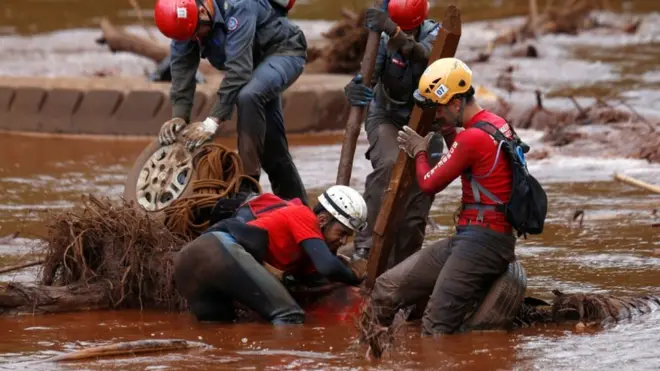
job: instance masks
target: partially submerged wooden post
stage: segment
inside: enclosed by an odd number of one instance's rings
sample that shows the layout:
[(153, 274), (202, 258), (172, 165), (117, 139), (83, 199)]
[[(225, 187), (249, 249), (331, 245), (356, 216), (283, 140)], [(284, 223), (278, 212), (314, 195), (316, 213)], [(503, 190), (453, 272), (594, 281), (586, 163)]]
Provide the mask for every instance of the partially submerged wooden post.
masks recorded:
[(614, 179), (630, 185), (638, 187), (646, 190), (650, 192), (660, 194), (660, 187), (631, 177), (616, 173), (614, 175)]
[(210, 347), (209, 345), (199, 342), (193, 342), (180, 339), (148, 339), (135, 341), (124, 342), (84, 349), (65, 354), (60, 355), (47, 359), (41, 362), (57, 362), (78, 360), (94, 358), (95, 359), (114, 356), (134, 356), (138, 354), (157, 352), (162, 352), (198, 348)]
[[(346, 125), (336, 180), (336, 185), (349, 185), (352, 173), (353, 163), (357, 141), (360, 132), (361, 124), (364, 120), (366, 107), (360, 106), (351, 106)], [(370, 87), (381, 37), (381, 33), (370, 31), (368, 37), (359, 73), (362, 77), (362, 83), (366, 86)], [(386, 12), (389, 0), (383, 0), (381, 4), (381, 9)], [(378, 2), (374, 5), (378, 7)]]
[[(385, 191), (380, 211), (373, 230), (373, 243), (369, 257), (367, 279), (367, 288), (372, 289), (376, 279), (385, 269), (393, 242), (392, 233), (395, 229), (394, 223), (397, 212), (401, 212), (403, 206), (401, 203), (408, 192), (414, 177), (414, 160), (408, 157), (404, 152), (400, 151), (393, 169), (389, 185)], [(455, 55), (461, 35), (461, 19), (459, 9), (451, 4), (447, 9), (429, 59), (429, 64), (438, 59), (451, 57)], [(408, 125), (423, 137), (429, 132), (434, 119), (435, 108), (423, 110), (416, 106), (414, 106)]]

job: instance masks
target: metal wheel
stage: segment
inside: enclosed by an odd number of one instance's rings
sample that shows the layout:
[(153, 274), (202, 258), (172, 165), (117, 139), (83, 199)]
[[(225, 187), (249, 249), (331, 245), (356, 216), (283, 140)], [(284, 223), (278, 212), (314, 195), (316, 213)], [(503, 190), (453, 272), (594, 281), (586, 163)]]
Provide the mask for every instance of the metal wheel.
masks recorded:
[(160, 148), (148, 158), (141, 170), (136, 186), (136, 200), (146, 211), (158, 211), (168, 206), (175, 200), (179, 198), (192, 178), (193, 173), (192, 168), (192, 157), (185, 147), (179, 143), (176, 143)]
[(181, 144), (177, 142), (171, 145), (161, 146), (155, 139), (142, 152), (135, 161), (127, 176), (124, 186), (123, 199), (132, 202), (143, 210), (152, 214), (161, 214), (162, 210), (172, 204), (175, 200), (187, 197), (192, 193), (191, 183), (195, 176), (195, 172), (192, 161), (197, 150), (191, 153)]

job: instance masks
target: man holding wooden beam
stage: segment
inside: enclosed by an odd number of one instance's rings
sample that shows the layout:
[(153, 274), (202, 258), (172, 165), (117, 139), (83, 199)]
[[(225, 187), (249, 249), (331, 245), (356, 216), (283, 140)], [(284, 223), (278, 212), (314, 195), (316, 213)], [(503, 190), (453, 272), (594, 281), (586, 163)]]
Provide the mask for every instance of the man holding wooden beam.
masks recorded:
[[(414, 94), (415, 103), (426, 109), (434, 108), (449, 150), (435, 167), (428, 166), (428, 142), (431, 136), (422, 137), (407, 125), (399, 132), (397, 140), (401, 149), (415, 161), (416, 179), (422, 191), (430, 195), (440, 192), (460, 176), (462, 185), (462, 208), (457, 222), (455, 235), (436, 242), (416, 253), (376, 279), (370, 302), (381, 325), (389, 325), (398, 309), (407, 307), (428, 299), (422, 320), (422, 333), (426, 335), (453, 333), (460, 330), (464, 321), (479, 304), (492, 285), (515, 259), (516, 234), (541, 234), (546, 213), (546, 195), (542, 188), (527, 170), (523, 154), (528, 148), (504, 119), (482, 108), (475, 100), (472, 82), (472, 72), (466, 64), (455, 58), (442, 58), (432, 63), (425, 71)], [(466, 129), (457, 134), (457, 126)]]
[[(436, 21), (426, 19), (429, 9), (428, 0), (390, 0), (387, 7), (387, 12), (377, 8), (368, 8), (365, 18), (366, 28), (382, 34), (374, 72), (372, 80), (375, 86), (374, 90), (363, 84), (362, 77), (358, 74), (345, 88), (345, 93), (352, 106), (364, 106), (369, 104), (365, 127), (370, 145), (365, 156), (372, 162), (373, 171), (367, 176), (364, 197), (368, 206), (368, 228), (355, 237), (355, 254), (359, 257), (367, 260), (372, 242), (373, 227), (380, 209), (384, 192), (387, 186), (399, 152), (396, 140), (397, 131), (408, 122), (413, 106), (412, 93), (416, 87), (420, 77), (427, 65), (430, 52), (440, 26)], [(402, 237), (397, 241), (390, 258), (388, 266), (392, 267), (420, 249), (425, 235), (426, 220), (434, 197), (424, 194), (415, 186), (409, 196), (399, 231)], [(432, 148), (438, 157), (442, 150), (442, 143), (439, 139)], [(437, 162), (437, 158), (430, 163)]]

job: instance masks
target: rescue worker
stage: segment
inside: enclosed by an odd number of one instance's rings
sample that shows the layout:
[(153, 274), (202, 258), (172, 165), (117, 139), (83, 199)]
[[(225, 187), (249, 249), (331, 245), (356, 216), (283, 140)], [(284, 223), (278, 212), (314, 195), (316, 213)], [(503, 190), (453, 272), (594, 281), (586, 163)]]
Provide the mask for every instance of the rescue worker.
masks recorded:
[[(512, 175), (509, 160), (489, 134), (474, 126), (480, 122), (487, 122), (495, 126), (510, 140), (514, 133), (504, 119), (484, 109), (475, 101), (471, 70), (460, 60), (453, 58), (443, 58), (429, 65), (419, 83), (419, 88), (414, 93), (415, 102), (423, 107), (437, 107), (437, 118), (440, 122), (446, 144), (450, 149), (432, 169), (428, 164), (428, 136), (423, 138), (407, 126), (398, 134), (398, 141), (402, 150), (415, 159), (416, 177), (422, 191), (430, 195), (441, 191), (460, 176), (462, 187), (462, 206), (458, 218), (455, 235), (432, 244), (383, 274), (377, 279), (372, 295), (372, 304), (378, 312), (378, 318), (382, 325), (389, 325), (397, 309), (407, 307), (427, 298), (428, 302), (422, 318), (422, 333), (428, 335), (451, 333), (459, 331), (465, 318), (485, 296), (493, 282), (504, 273), (515, 258), (514, 252), (516, 240), (513, 229), (499, 205), (508, 203), (512, 189)], [(466, 129), (457, 134), (456, 126)]]
[(352, 188), (344, 186), (332, 186), (318, 197), (318, 203), (313, 210), (299, 202), (276, 203), (266, 212), (268, 196), (250, 207), (251, 213), (236, 213), (242, 215), (221, 221), (183, 248), (176, 256), (174, 262), (174, 278), (177, 290), (185, 297), (191, 310), (199, 321), (230, 321), (234, 319), (234, 300), (248, 307), (273, 324), (299, 324), (304, 322), (305, 313), (291, 296), (283, 284), (265, 268), (264, 263), (288, 275), (299, 277), (314, 271), (332, 281), (342, 282), (351, 285), (357, 285), (364, 279), (364, 269), (350, 269), (336, 257), (336, 252), (354, 232), (364, 229), (366, 223), (367, 207), (361, 195)]
[[(171, 39), (171, 75), (172, 81), (170, 97), (173, 106), (172, 119), (163, 124), (158, 138), (162, 145), (173, 143), (180, 130), (182, 140), (191, 150), (212, 138), (222, 123), (231, 119), (235, 104), (237, 108), (238, 152), (242, 161), (245, 173), (259, 181), (262, 166), (269, 177), (274, 193), (285, 199), (300, 198), (304, 203), (308, 202), (304, 186), (289, 152), (283, 119), (281, 93), (298, 79), (304, 68), (307, 46), (306, 39), (301, 29), (289, 21), (281, 7), (274, 7), (270, 0), (158, 0), (155, 6), (155, 21), (161, 33)], [(206, 58), (215, 68), (226, 71), (215, 100), (206, 120), (189, 124), (196, 84), (195, 77), (201, 58)], [(243, 182), (244, 191), (257, 191), (251, 182)], [(287, 1), (289, 9), (295, 1)]]
[[(365, 20), (366, 28), (382, 34), (373, 77), (374, 91), (363, 84), (362, 78), (359, 74), (345, 88), (345, 95), (352, 106), (363, 106), (369, 104), (365, 127), (370, 147), (364, 156), (372, 163), (373, 171), (366, 177), (364, 197), (367, 203), (369, 212), (367, 229), (355, 237), (355, 255), (367, 259), (372, 242), (373, 227), (380, 209), (384, 192), (389, 183), (391, 173), (399, 152), (396, 140), (398, 130), (407, 124), (414, 104), (412, 96), (420, 77), (427, 66), (430, 52), (440, 26), (436, 21), (426, 19), (429, 9), (428, 0), (391, 0), (388, 5), (388, 13), (376, 8), (367, 9)], [(406, 200), (406, 213), (402, 213), (398, 236), (387, 266), (391, 267), (420, 249), (424, 238), (427, 217), (434, 197), (422, 193), (414, 183)], [(442, 143), (439, 139), (433, 146), (438, 155), (442, 152)]]

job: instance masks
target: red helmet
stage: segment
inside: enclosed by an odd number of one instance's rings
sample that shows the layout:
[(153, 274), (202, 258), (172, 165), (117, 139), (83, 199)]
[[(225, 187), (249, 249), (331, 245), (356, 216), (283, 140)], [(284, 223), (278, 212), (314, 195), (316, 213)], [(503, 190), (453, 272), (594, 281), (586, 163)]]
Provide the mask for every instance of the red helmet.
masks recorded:
[(429, 9), (428, 0), (390, 0), (388, 6), (388, 12), (391, 19), (403, 30), (411, 30), (420, 26), (428, 15)]
[(169, 38), (176, 40), (183, 41), (191, 39), (195, 34), (198, 25), (199, 15), (198, 6), (195, 0), (157, 0), (154, 10), (155, 23), (162, 34)]
[(287, 10), (291, 10), (293, 7), (295, 3), (295, 0), (271, 0), (275, 3), (279, 5)]

